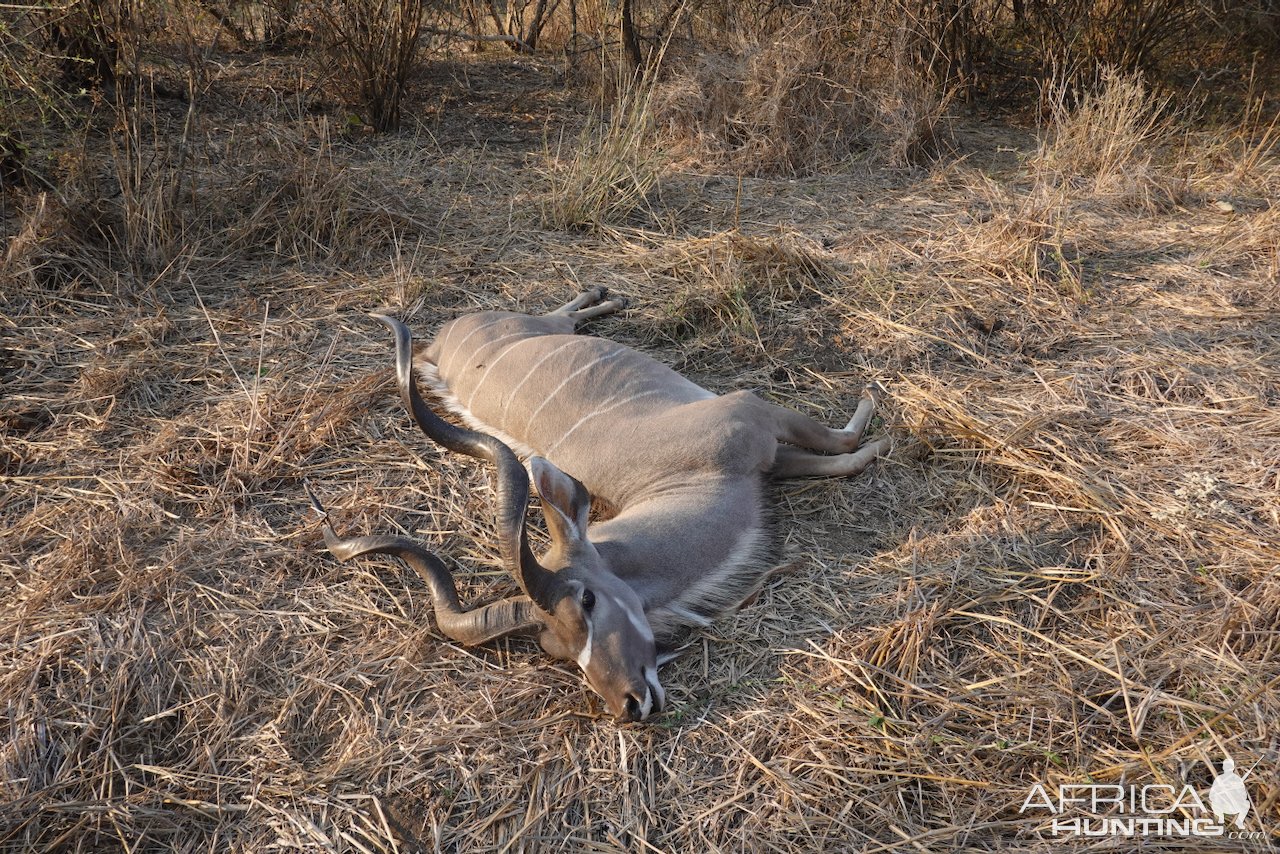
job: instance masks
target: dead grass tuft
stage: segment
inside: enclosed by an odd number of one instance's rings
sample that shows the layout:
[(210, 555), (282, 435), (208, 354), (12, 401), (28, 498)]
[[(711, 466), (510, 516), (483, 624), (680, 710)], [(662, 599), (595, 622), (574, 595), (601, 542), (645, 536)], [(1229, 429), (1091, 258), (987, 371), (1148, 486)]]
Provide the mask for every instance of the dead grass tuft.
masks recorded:
[(658, 186), (660, 175), (666, 159), (655, 135), (652, 109), (653, 87), (649, 80), (626, 85), (607, 116), (592, 116), (569, 151), (565, 153), (563, 139), (556, 154), (548, 153), (549, 192), (542, 208), (544, 223), (557, 228), (584, 229), (622, 221), (649, 202), (649, 196)]
[(731, 345), (752, 347), (760, 345), (760, 329), (796, 303), (809, 290), (829, 289), (845, 275), (844, 265), (813, 240), (791, 230), (780, 229), (772, 234), (747, 234), (737, 229), (706, 237), (670, 242), (645, 263), (650, 273), (669, 277), (675, 281), (662, 308), (664, 315), (663, 328), (676, 338), (709, 337)]
[(310, 9), (317, 17), (319, 39), (324, 49), (315, 59), (322, 66), (321, 77), (336, 78), (339, 85), (354, 91), (358, 103), (371, 127), (378, 131), (398, 131), (401, 126), (401, 104), (418, 64), (419, 39), (431, 4), (420, 0), (346, 0), (342, 2), (319, 2)]
[(279, 256), (340, 262), (368, 258), (372, 253), (386, 252), (400, 239), (430, 232), (430, 221), (381, 177), (342, 151), (326, 121), (320, 121), (300, 134), (271, 140), (262, 156), (247, 161), (242, 170), (222, 177), (219, 187), (208, 188), (230, 202), (213, 211), (214, 227), (220, 230), (230, 251), (252, 252), (266, 249)]
[(1154, 93), (1139, 73), (1126, 74), (1113, 69), (1105, 69), (1096, 90), (1086, 93), (1075, 104), (1068, 86), (1053, 86), (1046, 93), (1051, 119), (1050, 130), (1030, 164), (1046, 183), (1059, 186), (1066, 184), (1089, 195), (1146, 210), (1167, 208), (1180, 202), (1188, 191), (1186, 176), (1170, 165), (1181, 142), (1168, 97)]
[(776, 28), (759, 35), (744, 35), (734, 52), (706, 52), (680, 66), (660, 85), (653, 105), (663, 136), (693, 159), (728, 167), (741, 174), (806, 174), (872, 150), (874, 159), (896, 165), (918, 162), (936, 150), (935, 132), (945, 110), (945, 98), (906, 60), (900, 37), (887, 51), (898, 59), (885, 66), (881, 49), (882, 32), (849, 26), (837, 13), (810, 12), (794, 14)]
[(323, 119), (298, 131), (206, 137), (176, 145), (157, 139), (154, 146), (133, 133), (105, 164), (81, 163), (56, 192), (36, 194), (19, 205), (17, 235), (3, 259), (6, 274), (44, 286), (80, 286), (121, 273), (139, 279), (181, 275), (191, 256), (346, 262), (387, 255), (395, 240), (431, 237), (436, 225), (425, 213), (366, 164), (355, 161), (333, 138)]
[(1080, 260), (1082, 251), (1079, 241), (1089, 241), (1088, 228), (1081, 228), (1080, 217), (1072, 211), (1068, 196), (1063, 188), (1038, 183), (1026, 192), (1013, 191), (981, 177), (973, 190), (982, 207), (967, 214), (963, 227), (957, 230), (952, 241), (934, 241), (935, 252), (941, 249), (955, 261), (973, 271), (975, 276), (998, 279), (1014, 290), (1030, 294), (1045, 293), (1080, 299), (1088, 297), (1081, 278)]
[(829, 61), (819, 48), (820, 36), (798, 23), (761, 44), (744, 46), (740, 55), (705, 54), (662, 86), (654, 109), (665, 136), (750, 174), (805, 171), (846, 158), (866, 141), (866, 128), (840, 77), (830, 75)]

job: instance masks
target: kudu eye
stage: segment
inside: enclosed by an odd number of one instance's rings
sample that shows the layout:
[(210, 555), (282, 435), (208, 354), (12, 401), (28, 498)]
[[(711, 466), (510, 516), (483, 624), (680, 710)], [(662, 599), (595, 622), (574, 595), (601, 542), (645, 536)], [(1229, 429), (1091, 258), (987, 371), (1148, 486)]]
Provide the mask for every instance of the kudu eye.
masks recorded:
[(596, 603), (596, 598), (594, 593), (589, 589), (584, 589), (581, 595), (580, 604), (584, 611), (590, 613), (593, 609)]

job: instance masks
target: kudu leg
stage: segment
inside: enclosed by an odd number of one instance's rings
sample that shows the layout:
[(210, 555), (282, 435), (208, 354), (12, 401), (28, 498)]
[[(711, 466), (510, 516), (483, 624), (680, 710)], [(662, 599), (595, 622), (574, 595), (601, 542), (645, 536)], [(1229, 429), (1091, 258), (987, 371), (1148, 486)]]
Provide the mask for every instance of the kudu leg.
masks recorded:
[(795, 411), (782, 407), (775, 407), (779, 431), (778, 436), (779, 441), (825, 454), (850, 454), (858, 449), (865, 431), (874, 411), (874, 399), (870, 393), (864, 393), (851, 419), (843, 429), (833, 429)]
[(574, 299), (549, 313), (551, 315), (559, 315), (570, 314), (604, 299), (607, 294), (607, 289), (600, 287), (594, 287), (577, 295)]
[(888, 438), (868, 443), (855, 452), (830, 455), (820, 454), (793, 446), (779, 445), (772, 473), (776, 478), (791, 478), (825, 476), (837, 477), (852, 476), (860, 473), (881, 456), (885, 455), (891, 446)]
[(612, 313), (626, 307), (627, 301), (623, 298), (606, 299), (608, 292), (605, 287), (595, 287), (581, 293), (572, 300), (554, 311), (550, 312), (548, 316), (568, 316), (575, 324), (595, 317)]

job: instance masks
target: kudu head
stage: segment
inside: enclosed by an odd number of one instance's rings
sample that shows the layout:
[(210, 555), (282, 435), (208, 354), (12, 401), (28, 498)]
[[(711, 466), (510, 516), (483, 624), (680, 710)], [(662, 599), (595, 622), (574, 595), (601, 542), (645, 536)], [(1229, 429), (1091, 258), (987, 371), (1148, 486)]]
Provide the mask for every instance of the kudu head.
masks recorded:
[(587, 535), (590, 498), (582, 484), (539, 456), (529, 460), (535, 486), (541, 498), (552, 546), (538, 561), (556, 580), (561, 595), (548, 612), (538, 640), (545, 651), (554, 657), (577, 662), (590, 686), (603, 698), (615, 716), (624, 721), (644, 720), (653, 710), (662, 711), (666, 697), (657, 676), (657, 656), (654, 637), (638, 594), (611, 571)]
[(331, 552), (340, 559), (376, 552), (398, 555), (420, 573), (430, 586), (440, 631), (465, 644), (480, 643), (513, 633), (536, 633), (543, 650), (556, 658), (578, 662), (589, 686), (603, 698), (613, 714), (621, 721), (641, 721), (665, 705), (665, 695), (657, 677), (657, 658), (654, 636), (637, 593), (611, 571), (587, 535), (590, 498), (582, 484), (539, 456), (529, 462), (542, 501), (552, 545), (540, 559), (529, 547), (525, 519), (529, 497), (529, 477), (513, 451), (497, 438), (447, 423), (425, 406), (412, 374), (412, 337), (407, 327), (391, 317), (373, 315), (395, 333), (397, 378), (402, 400), (425, 435), (445, 448), (494, 463), (497, 475), (497, 530), (503, 560), (525, 595), (466, 611), (459, 604), (452, 576), (437, 558), (410, 541), (392, 537), (371, 537), (342, 540), (326, 524), (324, 537)]

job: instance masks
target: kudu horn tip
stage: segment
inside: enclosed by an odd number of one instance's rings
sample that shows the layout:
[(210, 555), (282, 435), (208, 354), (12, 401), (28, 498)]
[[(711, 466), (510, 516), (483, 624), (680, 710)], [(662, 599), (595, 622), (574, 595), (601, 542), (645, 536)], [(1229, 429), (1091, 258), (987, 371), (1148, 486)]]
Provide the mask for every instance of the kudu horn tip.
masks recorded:
[(322, 519), (327, 519), (327, 512), (312, 489), (309, 479), (303, 479), (304, 490), (308, 497), (313, 508)]
[(336, 558), (341, 561), (345, 561), (356, 555), (352, 550), (352, 541), (343, 539), (338, 536), (328, 519), (327, 511), (320, 502), (312, 489), (308, 479), (304, 479), (303, 485), (313, 508), (320, 517), (321, 531), (326, 548)]

